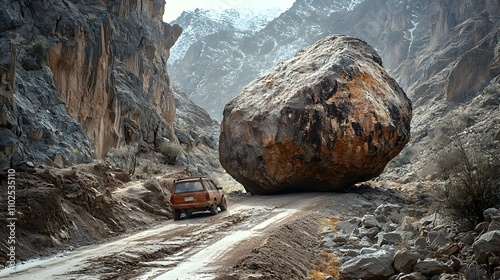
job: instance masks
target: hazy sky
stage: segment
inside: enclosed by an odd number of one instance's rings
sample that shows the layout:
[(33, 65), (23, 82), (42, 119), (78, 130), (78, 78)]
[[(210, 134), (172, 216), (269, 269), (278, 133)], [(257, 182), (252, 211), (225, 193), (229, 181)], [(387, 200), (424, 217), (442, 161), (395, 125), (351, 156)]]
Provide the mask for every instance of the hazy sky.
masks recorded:
[(260, 9), (274, 7), (282, 7), (287, 8), (292, 6), (294, 0), (166, 0), (165, 13), (163, 18), (165, 22), (169, 22), (175, 20), (183, 11), (188, 10), (193, 10), (197, 8), (212, 9), (217, 10), (221, 10), (233, 8), (256, 8)]

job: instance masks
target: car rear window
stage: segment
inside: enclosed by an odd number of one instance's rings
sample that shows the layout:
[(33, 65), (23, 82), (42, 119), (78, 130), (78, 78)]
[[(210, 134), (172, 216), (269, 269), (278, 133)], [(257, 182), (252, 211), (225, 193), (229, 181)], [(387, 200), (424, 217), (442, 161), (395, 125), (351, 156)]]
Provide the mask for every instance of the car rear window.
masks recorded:
[(176, 184), (175, 191), (176, 194), (190, 192), (195, 192), (204, 191), (203, 185), (202, 185), (200, 181), (194, 181), (192, 182), (181, 182)]

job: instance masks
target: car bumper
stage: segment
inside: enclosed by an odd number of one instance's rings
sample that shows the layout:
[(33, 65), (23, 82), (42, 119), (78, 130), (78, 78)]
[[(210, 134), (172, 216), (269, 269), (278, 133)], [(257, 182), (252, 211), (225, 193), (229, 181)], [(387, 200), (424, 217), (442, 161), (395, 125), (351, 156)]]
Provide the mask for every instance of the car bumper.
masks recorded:
[(210, 204), (207, 202), (205, 203), (194, 203), (176, 204), (171, 206), (172, 209), (180, 210), (185, 209), (191, 209), (202, 210), (206, 210), (210, 208)]

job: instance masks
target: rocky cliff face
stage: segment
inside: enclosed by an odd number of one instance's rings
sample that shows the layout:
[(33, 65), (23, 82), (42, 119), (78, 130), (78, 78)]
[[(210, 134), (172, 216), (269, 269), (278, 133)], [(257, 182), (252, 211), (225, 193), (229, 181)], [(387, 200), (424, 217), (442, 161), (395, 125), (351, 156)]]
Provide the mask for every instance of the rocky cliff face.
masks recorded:
[(279, 64), (267, 74), (251, 82), (240, 95), (226, 105), (221, 129), (220, 146), (220, 160), (224, 168), (252, 194), (266, 194), (293, 190), (308, 191), (340, 190), (358, 182), (366, 181), (380, 174), (388, 162), (399, 153), (410, 138), (411, 103), (397, 83), (382, 69), (379, 55), (364, 42), (351, 37), (334, 35), (321, 40), (297, 53), (294, 57)]
[(1, 1), (0, 23), (2, 58), (2, 88), (0, 104), (3, 108), (0, 126), (0, 131), (3, 135), (0, 147), (13, 162), (32, 161), (36, 163), (57, 162), (62, 165), (91, 160), (95, 156), (102, 157), (110, 147), (141, 141), (151, 148), (160, 147), (162, 137), (177, 141), (174, 131), (175, 101), (169, 86), (166, 64), (170, 49), (182, 31), (179, 26), (172, 26), (162, 22), (165, 1), (128, 0), (99, 2), (91, 1), (21, 1), (15, 2)]

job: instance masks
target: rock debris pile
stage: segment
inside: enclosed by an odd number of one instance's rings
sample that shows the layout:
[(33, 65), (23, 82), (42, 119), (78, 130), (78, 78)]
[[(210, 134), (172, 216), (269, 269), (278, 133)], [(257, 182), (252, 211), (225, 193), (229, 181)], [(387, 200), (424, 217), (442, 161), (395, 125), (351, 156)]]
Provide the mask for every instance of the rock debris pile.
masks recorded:
[(442, 216), (436, 213), (421, 217), (414, 210), (397, 204), (387, 203), (379, 206), (373, 213), (358, 217), (354, 217), (337, 222), (333, 228), (324, 228), (323, 246), (325, 250), (336, 255), (341, 264), (340, 273), (344, 279), (374, 279), (415, 280), (436, 279), (441, 280), (464, 279), (500, 279), (500, 209), (490, 208), (485, 211), (486, 221), (478, 224), (473, 231), (458, 232), (451, 226), (445, 223)]

